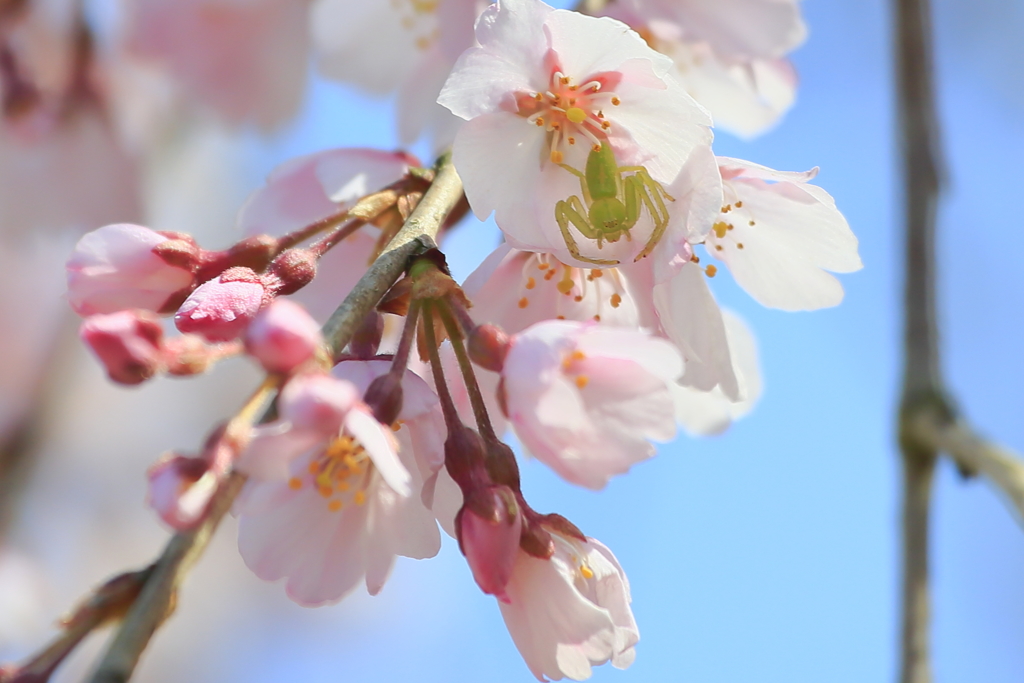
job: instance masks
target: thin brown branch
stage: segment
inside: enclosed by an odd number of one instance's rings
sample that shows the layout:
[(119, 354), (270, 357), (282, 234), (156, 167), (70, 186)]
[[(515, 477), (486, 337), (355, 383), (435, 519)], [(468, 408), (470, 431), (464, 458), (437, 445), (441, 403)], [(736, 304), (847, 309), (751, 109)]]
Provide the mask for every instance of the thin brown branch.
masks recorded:
[(931, 451), (945, 453), (967, 474), (983, 476), (1007, 501), (1019, 522), (1024, 524), (1024, 460), (1018, 455), (1006, 448), (988, 441), (977, 434), (965, 420), (952, 417), (940, 411), (922, 410), (913, 416), (907, 427), (908, 434)]
[(940, 371), (935, 300), (935, 222), (940, 180), (940, 160), (938, 122), (933, 91), (930, 7), (928, 0), (893, 0), (896, 17), (897, 94), (902, 145), (906, 234), (904, 310), (904, 367), (900, 433), (904, 477), (902, 519), (903, 566), (900, 682), (905, 683), (929, 683), (931, 679), (929, 648), (930, 605), (928, 564), (929, 552), (929, 505), (934, 477), (936, 451), (915, 442), (908, 433), (906, 422), (922, 404), (938, 404), (945, 409)]
[[(189, 568), (201, 555), (221, 520), (228, 511), (245, 481), (244, 475), (236, 472), (231, 475), (215, 496), (207, 519), (196, 529), (175, 534), (154, 566), (152, 574), (127, 614), (90, 681), (94, 683), (123, 683), (130, 679), (141, 655), (155, 631), (173, 610), (177, 587)], [(462, 196), (462, 184), (446, 154), (438, 162), (438, 171), (434, 182), (401, 230), (382, 253), (324, 326), (324, 335), (333, 356), (338, 357), (359, 324), (402, 273), (409, 258), (431, 247), (446, 217)]]

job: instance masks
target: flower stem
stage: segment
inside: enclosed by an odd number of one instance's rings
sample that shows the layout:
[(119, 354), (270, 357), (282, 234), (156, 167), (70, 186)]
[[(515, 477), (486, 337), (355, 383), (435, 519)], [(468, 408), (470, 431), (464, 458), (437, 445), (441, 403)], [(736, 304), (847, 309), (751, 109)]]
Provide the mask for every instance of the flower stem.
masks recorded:
[(491, 424), (487, 410), (474, 370), (473, 365), (465, 348), (463, 327), (459, 325), (451, 311), (451, 306), (446, 303), (438, 307), (441, 318), (451, 340), (467, 390), (479, 431), (486, 440), (494, 441), (498, 440)]

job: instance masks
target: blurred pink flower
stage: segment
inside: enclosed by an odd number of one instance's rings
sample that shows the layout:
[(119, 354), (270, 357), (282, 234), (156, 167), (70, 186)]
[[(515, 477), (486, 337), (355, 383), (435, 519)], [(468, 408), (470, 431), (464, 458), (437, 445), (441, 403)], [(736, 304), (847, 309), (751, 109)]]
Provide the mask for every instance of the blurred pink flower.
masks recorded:
[(80, 324), (79, 335), (83, 342), (88, 345), (104, 366), (111, 380), (121, 384), (132, 385), (139, 384), (151, 378), (163, 368), (162, 342), (163, 332), (159, 319), (148, 311), (128, 310), (114, 313), (89, 316)]
[(256, 317), (248, 329), (245, 338), (245, 346), (248, 353), (256, 358), (268, 372), (290, 373), (313, 356), (324, 341), (319, 326), (301, 306), (286, 299), (277, 298)]
[(161, 63), (191, 96), (210, 107), (232, 123), (253, 122), (265, 129), (282, 123), (296, 114), (305, 88), (308, 44), (306, 3), (292, 0), (137, 0), (128, 5), (127, 44), (131, 53), (140, 58)]
[(502, 375), (505, 400), (513, 430), (527, 450), (570, 482), (593, 489), (602, 488), (612, 476), (624, 473), (634, 464), (652, 456), (655, 449), (647, 440), (668, 441), (675, 435), (674, 409), (669, 386), (683, 374), (683, 363), (678, 350), (667, 341), (636, 330), (565, 321), (547, 321), (514, 336)]

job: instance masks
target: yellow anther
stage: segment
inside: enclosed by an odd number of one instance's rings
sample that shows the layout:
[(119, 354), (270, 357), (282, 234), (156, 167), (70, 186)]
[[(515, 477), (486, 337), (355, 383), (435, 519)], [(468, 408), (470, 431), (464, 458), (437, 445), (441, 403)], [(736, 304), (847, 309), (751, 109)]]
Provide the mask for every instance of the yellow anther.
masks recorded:
[(525, 284), (525, 288), (529, 290), (535, 288), (536, 284), (536, 282), (534, 278), (529, 276)]
[(617, 106), (621, 104), (621, 100), (616, 96), (613, 96), (610, 101), (611, 101), (612, 105)]
[(366, 503), (366, 495), (363, 490), (359, 490), (355, 492), (353, 497), (355, 504), (361, 506)]
[(537, 268), (542, 271), (546, 270), (550, 267), (548, 263), (542, 263), (544, 262), (537, 264)]
[(744, 249), (744, 244), (742, 243), (737, 243), (737, 248), (740, 249)]
[(754, 220), (750, 220), (748, 224), (751, 226), (753, 226), (755, 225), (755, 221)]
[(732, 205), (730, 204), (726, 204), (728, 205), (723, 206), (721, 210), (722, 213), (727, 213), (731, 211), (732, 209)]
[(695, 254), (694, 253), (691, 257), (691, 261), (696, 264), (700, 264), (700, 257)]
[(723, 249), (724, 248), (720, 245), (715, 245), (715, 249), (718, 251), (722, 251)]
[[(601, 145), (599, 144), (595, 144), (593, 145), (592, 146), (592, 151), (597, 152), (601, 151)], [(627, 232), (627, 236), (628, 238), (628, 234)]]
[(593, 317), (594, 321), (599, 322), (601, 321), (601, 318), (599, 314), (595, 314)]
[(576, 137), (570, 136), (567, 139), (569, 144), (572, 145), (574, 145), (576, 141), (575, 138)]
[[(564, 156), (562, 152), (558, 150), (552, 150), (550, 154), (550, 158), (551, 162), (556, 163), (562, 163)], [(557, 130), (557, 126), (555, 129)]]
[(333, 512), (339, 511), (343, 507), (342, 501), (336, 499), (332, 500), (328, 503), (328, 509)]
[(561, 84), (565, 85), (569, 84), (570, 80), (570, 78), (565, 76), (563, 76), (559, 79), (561, 83)]
[(539, 127), (543, 127), (545, 124), (543, 117), (538, 117), (535, 121), (535, 125)]
[(529, 302), (527, 298), (523, 296), (518, 302), (518, 307), (522, 309), (526, 308), (528, 306)]
[(292, 490), (297, 490), (301, 489), (302, 485), (301, 480), (293, 476), (288, 482), (289, 486)]
[(564, 320), (567, 318), (563, 315), (559, 315), (555, 317), (557, 318), (556, 319), (560, 320)]
[(585, 353), (578, 349), (575, 349), (570, 355), (571, 361), (581, 361), (586, 359), (587, 357)]
[(589, 378), (584, 375), (580, 375), (575, 378), (575, 383), (578, 388), (581, 389), (585, 388), (589, 382)]
[(582, 295), (578, 295), (574, 297), (574, 301), (578, 303), (583, 301), (583, 297)]
[(610, 299), (610, 303), (613, 308), (616, 308), (620, 306), (622, 300), (621, 296), (617, 293), (613, 293)]
[(713, 277), (717, 274), (717, 269), (715, 265), (709, 264), (706, 268), (705, 272), (708, 277)]
[(735, 207), (738, 208), (742, 208), (743, 204), (743, 202), (741, 201), (736, 201), (735, 203)]
[(319, 493), (322, 497), (327, 498), (333, 495), (333, 489), (330, 487), (321, 487), (317, 489)]
[(590, 579), (594, 578), (594, 572), (586, 565), (580, 565), (580, 571), (581, 575), (586, 579)]
[(572, 269), (567, 266), (564, 269), (562, 279), (558, 282), (557, 287), (558, 291), (565, 295), (569, 295), (575, 285), (572, 278)]
[(722, 222), (718, 222), (713, 225), (713, 230), (719, 239), (724, 238), (725, 235), (729, 228), (729, 224)]
[(611, 123), (607, 121), (602, 121), (601, 124), (602, 129), (605, 130), (609, 129), (611, 127)]
[(533, 98), (534, 100), (538, 102), (542, 102), (543, 101), (543, 97), (540, 93), (536, 93)]
[(586, 112), (581, 108), (573, 106), (566, 110), (565, 117), (571, 122), (575, 124), (582, 123), (587, 117)]
[(341, 492), (347, 492), (350, 488), (350, 484), (346, 481), (340, 481), (337, 486), (337, 490)]

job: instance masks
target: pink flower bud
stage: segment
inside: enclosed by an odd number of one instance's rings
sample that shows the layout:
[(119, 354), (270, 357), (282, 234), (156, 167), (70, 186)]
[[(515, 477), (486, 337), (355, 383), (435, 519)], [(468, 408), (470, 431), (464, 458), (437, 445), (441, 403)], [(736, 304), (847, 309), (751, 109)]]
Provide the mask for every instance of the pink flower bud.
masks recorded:
[(162, 520), (176, 530), (184, 530), (192, 527), (201, 520), (207, 509), (211, 496), (217, 487), (218, 479), (205, 460), (171, 453), (166, 455), (151, 467), (148, 472), (149, 485), (147, 503), (158, 513)]
[(504, 486), (479, 489), (469, 496), (458, 517), (458, 530), (460, 545), (478, 585), (484, 593), (495, 595), (500, 601), (509, 602), (505, 589), (511, 576), (519, 549), (522, 526), (522, 518), (513, 493), (509, 488)]
[(315, 277), (317, 270), (317, 256), (309, 249), (289, 249), (274, 260), (269, 269), (270, 274), (279, 278), (280, 282), (275, 288), (275, 294), (286, 295), (294, 293), (311, 282)]
[(110, 378), (115, 382), (128, 385), (139, 384), (149, 379), (162, 369), (162, 346), (163, 332), (159, 321), (147, 311), (134, 310), (102, 315), (93, 315), (85, 319), (80, 327), (79, 335), (104, 365)]
[(267, 291), (260, 276), (249, 268), (236, 267), (224, 271), (220, 276), (201, 285), (186, 299), (175, 315), (175, 324), (182, 333), (198, 333), (210, 341), (228, 341), (241, 336), (263, 306), (267, 297)]
[(153, 249), (169, 241), (167, 237), (145, 227), (131, 224), (113, 224), (86, 234), (80, 239), (66, 265), (69, 303), (78, 314), (84, 316), (136, 308), (159, 312), (173, 295), (192, 286), (193, 277), (191, 269), (181, 264), (165, 260)]
[(318, 324), (301, 306), (285, 299), (276, 299), (256, 317), (246, 334), (245, 345), (247, 352), (256, 358), (268, 372), (289, 373), (314, 356), (315, 352), (324, 343)]
[(470, 333), (468, 339), (468, 352), (473, 362), (488, 370), (496, 372), (502, 372), (504, 362), (509, 350), (510, 339), (508, 334), (500, 327), (490, 324), (476, 326)]

